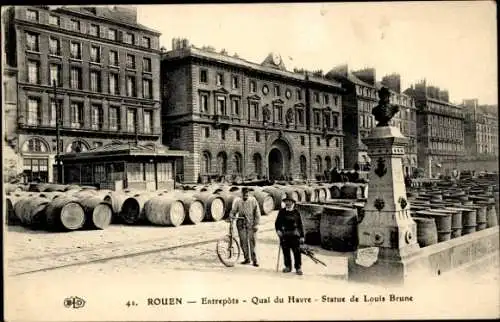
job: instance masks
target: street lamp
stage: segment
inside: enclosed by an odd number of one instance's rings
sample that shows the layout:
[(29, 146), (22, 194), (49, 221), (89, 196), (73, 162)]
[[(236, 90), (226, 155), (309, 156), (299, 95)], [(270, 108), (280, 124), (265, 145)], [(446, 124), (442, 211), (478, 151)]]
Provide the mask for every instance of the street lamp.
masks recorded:
[(57, 174), (58, 177), (57, 180), (58, 183), (62, 183), (62, 170), (60, 158), (60, 125), (61, 120), (60, 113), (60, 108), (57, 97), (57, 87), (56, 80), (53, 80), (54, 99), (54, 103), (56, 108), (56, 154)]
[(267, 155), (267, 122), (264, 118), (263, 123), (263, 125), (265, 133), (265, 140), (264, 144), (265, 148), (264, 161), (264, 168), (265, 178), (267, 181), (268, 177), (268, 161), (269, 159)]

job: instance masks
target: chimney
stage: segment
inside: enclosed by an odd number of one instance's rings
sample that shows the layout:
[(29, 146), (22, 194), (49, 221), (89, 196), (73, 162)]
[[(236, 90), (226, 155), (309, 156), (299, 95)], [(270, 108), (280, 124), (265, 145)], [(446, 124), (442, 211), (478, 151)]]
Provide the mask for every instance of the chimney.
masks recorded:
[(343, 64), (343, 65), (336, 66), (331, 69), (327, 74), (326, 77), (329, 78), (333, 78), (336, 76), (347, 77), (348, 71), (348, 66), (347, 64)]
[(376, 73), (375, 68), (364, 68), (364, 69), (357, 71), (353, 71), (353, 74), (360, 79), (365, 82), (371, 85), (375, 86), (376, 80)]
[(392, 74), (383, 77), (381, 83), (386, 86), (390, 89), (398, 93), (401, 93), (401, 79), (399, 74)]
[(189, 40), (185, 38), (183, 38), (182, 41), (182, 46), (183, 50), (184, 48), (188, 48), (189, 46)]

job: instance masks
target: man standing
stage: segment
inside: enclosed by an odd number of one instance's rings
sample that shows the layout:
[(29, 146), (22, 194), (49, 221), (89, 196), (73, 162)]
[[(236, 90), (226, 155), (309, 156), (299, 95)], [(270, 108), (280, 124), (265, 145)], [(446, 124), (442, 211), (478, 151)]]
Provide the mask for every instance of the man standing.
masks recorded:
[(236, 216), (243, 217), (243, 219), (237, 221), (237, 227), (241, 245), (243, 250), (244, 260), (241, 264), (248, 264), (252, 261), (255, 267), (259, 266), (255, 252), (256, 241), (255, 237), (261, 217), (260, 209), (257, 201), (253, 196), (249, 196), (249, 189), (245, 187), (242, 190), (242, 198), (238, 198), (234, 203), (231, 212), (232, 217)]
[(301, 257), (300, 244), (304, 243), (304, 230), (300, 214), (298, 210), (294, 208), (295, 204), (295, 200), (288, 196), (284, 199), (285, 207), (279, 210), (275, 224), (275, 228), (280, 239), (280, 245), (283, 251), (285, 268), (283, 270), (284, 274), (291, 272), (291, 258), (290, 251), (293, 252), (295, 268), (297, 275), (303, 275), (301, 268)]

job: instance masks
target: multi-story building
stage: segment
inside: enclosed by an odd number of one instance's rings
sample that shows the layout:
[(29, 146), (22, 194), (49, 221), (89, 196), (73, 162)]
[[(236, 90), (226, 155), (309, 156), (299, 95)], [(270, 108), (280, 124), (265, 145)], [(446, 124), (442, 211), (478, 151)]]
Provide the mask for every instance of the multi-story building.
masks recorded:
[(159, 33), (137, 23), (137, 13), (133, 7), (60, 7), (38, 6), (23, 7), (15, 6), (7, 9), (4, 16), (5, 30), (6, 71), (9, 76), (4, 84), (8, 95), (4, 100), (9, 110), (5, 112), (9, 121), (5, 140), (19, 155), (27, 180), (38, 178), (44, 181), (51, 181), (57, 176), (53, 173), (54, 157), (57, 153), (56, 130), (57, 111), (60, 110), (60, 152), (79, 152), (117, 141), (123, 142), (138, 140), (143, 144), (159, 142), (161, 135), (160, 112), (160, 64)]
[(418, 162), (419, 168), (422, 168), (427, 176), (434, 176), (438, 174), (446, 174), (451, 172), (457, 165), (464, 156), (464, 119), (462, 107), (449, 102), (449, 95), (447, 90), (441, 90), (437, 87), (433, 86), (428, 86), (425, 80), (404, 91), (406, 94), (414, 98), (417, 109), (417, 142)]
[(469, 158), (498, 158), (498, 107), (496, 106), (479, 105), (477, 99), (468, 99), (463, 101), (465, 121), (464, 124), (466, 153)]
[(370, 163), (370, 159), (367, 153), (367, 147), (361, 140), (370, 133), (372, 128), (376, 126), (372, 110), (378, 104), (375, 69), (369, 68), (357, 71), (350, 71), (347, 65), (343, 65), (335, 67), (327, 73), (326, 77), (331, 80), (340, 82), (346, 91), (343, 98), (342, 111), (342, 124), (344, 131), (344, 162), (343, 167), (353, 169), (356, 163), (363, 169)]
[(342, 103), (340, 84), (308, 73), (296, 73), (287, 71), (279, 55), (269, 54), (262, 64), (257, 64), (223, 53), (217, 53), (211, 48), (198, 48), (191, 46), (187, 40), (174, 39), (172, 50), (163, 54), (161, 67), (162, 81), (164, 143), (172, 147), (190, 151), (192, 155), (184, 160), (184, 181), (190, 182), (209, 177), (224, 176), (240, 176), (244, 178), (266, 177), (276, 179), (285, 177), (313, 179), (334, 165), (340, 166), (343, 162)]
[(392, 126), (398, 127), (403, 135), (409, 139), (409, 143), (405, 150), (405, 156), (402, 161), (403, 165), (404, 173), (411, 175), (418, 164), (417, 159), (418, 155), (417, 150), (417, 115), (415, 103), (413, 98), (401, 92), (401, 79), (399, 74), (392, 74), (383, 77), (378, 87), (379, 89), (383, 86), (387, 87), (391, 93), (390, 104), (396, 105), (399, 107), (399, 111), (390, 122), (391, 127)]

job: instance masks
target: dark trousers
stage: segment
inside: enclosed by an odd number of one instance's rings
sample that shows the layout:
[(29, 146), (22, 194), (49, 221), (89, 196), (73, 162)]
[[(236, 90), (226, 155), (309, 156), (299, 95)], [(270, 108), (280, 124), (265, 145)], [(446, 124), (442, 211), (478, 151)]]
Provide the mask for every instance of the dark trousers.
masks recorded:
[(237, 224), (238, 233), (240, 241), (240, 244), (242, 248), (245, 260), (250, 260), (256, 263), (257, 259), (255, 249), (255, 233), (252, 227), (248, 227), (247, 222), (239, 220)]
[(300, 241), (299, 237), (293, 236), (284, 236), (281, 240), (280, 244), (283, 252), (284, 262), (285, 267), (291, 268), (291, 256), (290, 251), (292, 252), (294, 257), (295, 269), (297, 270), (301, 268), (301, 258), (300, 245)]

